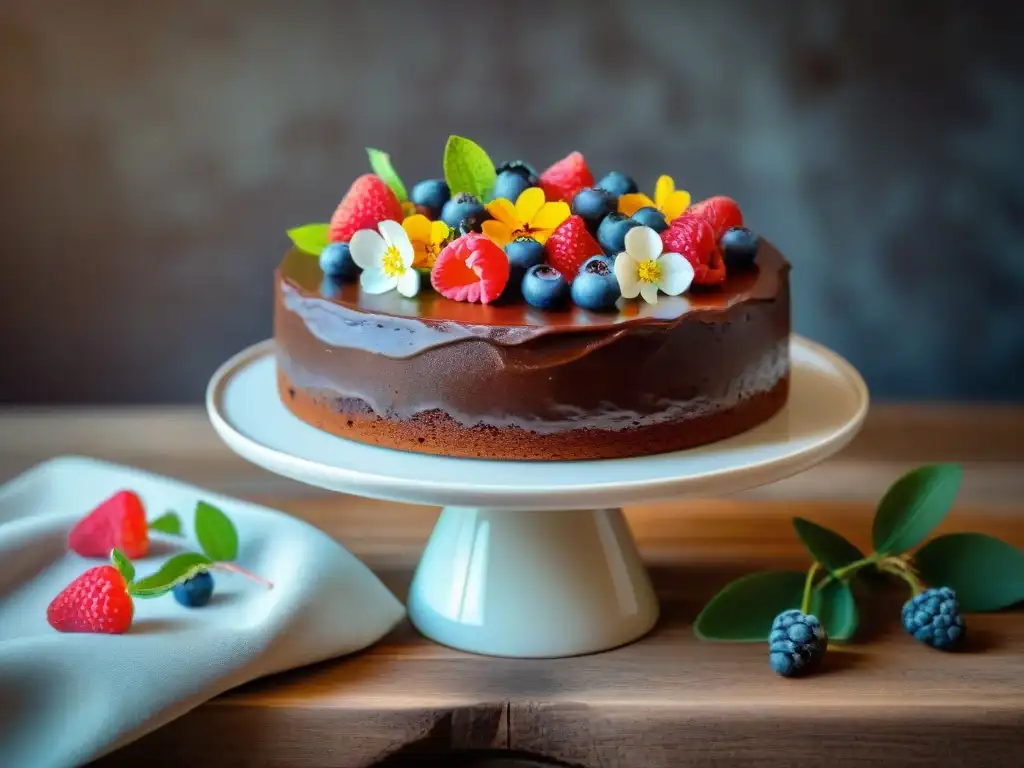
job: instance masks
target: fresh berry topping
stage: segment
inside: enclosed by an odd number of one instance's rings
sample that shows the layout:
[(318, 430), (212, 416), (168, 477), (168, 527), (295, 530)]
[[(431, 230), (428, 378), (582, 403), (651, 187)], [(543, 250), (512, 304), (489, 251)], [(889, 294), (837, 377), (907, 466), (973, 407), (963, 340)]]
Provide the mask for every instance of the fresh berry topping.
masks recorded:
[(600, 179), (595, 186), (605, 190), (617, 199), (623, 195), (630, 194), (638, 192), (638, 187), (635, 181), (627, 175), (618, 171), (612, 171)]
[(584, 219), (577, 214), (565, 220), (550, 236), (545, 246), (549, 263), (563, 275), (570, 282), (574, 279), (583, 263), (592, 256), (601, 254), (601, 248), (587, 230)]
[(632, 214), (632, 218), (644, 226), (649, 227), (658, 233), (663, 232), (668, 226), (664, 215), (656, 208), (648, 206), (639, 209)]
[(489, 215), (484, 206), (475, 196), (467, 193), (459, 193), (443, 205), (441, 216), (441, 220), (458, 233), (476, 232), (484, 220), (488, 219)]
[(584, 263), (571, 287), (571, 296), (573, 303), (582, 308), (597, 311), (606, 311), (614, 309), (621, 294), (618, 282), (615, 275), (612, 261), (606, 256), (593, 256)]
[(683, 215), (673, 221), (669, 228), (661, 233), (664, 251), (678, 253), (684, 256), (694, 268), (694, 285), (718, 285), (726, 280), (726, 268), (711, 226), (704, 218), (688, 215)]
[(176, 600), (182, 605), (188, 607), (201, 607), (207, 605), (211, 598), (214, 587), (213, 576), (207, 571), (201, 571), (191, 578), (173, 587), (173, 593)]
[(727, 270), (740, 269), (745, 269), (753, 266), (757, 254), (759, 243), (758, 235), (744, 227), (734, 227), (727, 230), (719, 240), (719, 246), (723, 253), (724, 260)]
[(120, 572), (112, 564), (92, 567), (74, 580), (49, 604), (47, 611), (47, 622), (57, 631), (69, 633), (94, 633), (123, 634), (131, 625), (133, 617), (133, 602), (128, 592), (126, 583)]
[(325, 275), (340, 282), (349, 282), (357, 279), (361, 271), (352, 258), (349, 243), (335, 242), (327, 245), (321, 252), (319, 259), (320, 268)]
[(693, 215), (705, 218), (711, 225), (714, 231), (716, 242), (730, 228), (743, 226), (743, 218), (738, 204), (730, 198), (725, 196), (715, 196), (694, 204), (689, 207), (683, 215)]
[(375, 229), (379, 222), (385, 220), (401, 221), (403, 217), (402, 207), (391, 188), (379, 177), (374, 174), (364, 174), (355, 180), (336, 209), (330, 221), (329, 242), (348, 242), (356, 231), (363, 229)]
[(603, 189), (587, 187), (579, 191), (573, 199), (571, 206), (572, 213), (581, 216), (586, 223), (588, 231), (595, 236), (602, 220), (611, 213), (615, 211), (616, 201), (612, 195)]
[(600, 224), (597, 234), (598, 241), (605, 254), (613, 257), (624, 251), (625, 236), (630, 229), (640, 226), (639, 222), (619, 212), (615, 212), (607, 216)]
[(417, 211), (431, 220), (438, 220), (443, 207), (450, 197), (449, 185), (442, 179), (428, 179), (419, 182), (411, 189), (410, 200), (415, 206)]
[(514, 160), (502, 164), (495, 170), (498, 176), (507, 171), (512, 171), (524, 177), (528, 182), (528, 186), (539, 186), (539, 180), (538, 174), (531, 164), (520, 160)]
[(520, 268), (524, 271), (543, 262), (545, 257), (545, 249), (543, 245), (533, 238), (521, 237), (512, 241), (504, 248), (511, 266)]
[(521, 298), (521, 283), (526, 271), (530, 268), (544, 262), (546, 254), (543, 244), (530, 237), (520, 237), (511, 241), (504, 247), (510, 266), (510, 277), (502, 298)]
[(533, 266), (526, 271), (522, 281), (521, 290), (524, 300), (530, 305), (536, 308), (548, 310), (561, 308), (566, 304), (570, 296), (570, 289), (569, 284), (560, 272), (549, 265), (542, 264)]
[(520, 194), (531, 186), (527, 178), (523, 175), (511, 170), (501, 172), (497, 177), (493, 192), (492, 194), (494, 198), (504, 198), (514, 203), (518, 198)]
[(583, 155), (578, 152), (573, 152), (547, 169), (540, 177), (540, 184), (544, 191), (547, 201), (563, 201), (569, 203), (582, 188), (593, 186), (593, 177), (586, 164)]
[(941, 650), (952, 650), (964, 639), (966, 628), (955, 592), (946, 586), (926, 590), (907, 601), (902, 610), (902, 622), (906, 631), (919, 641), (933, 648)]
[(509, 260), (502, 249), (485, 236), (477, 234), (467, 234), (449, 243), (438, 256), (431, 274), (431, 282), (435, 290), (445, 297), (456, 301), (490, 303), (500, 296), (510, 277)]
[(143, 557), (149, 552), (149, 536), (144, 507), (138, 495), (124, 489), (104, 501), (76, 524), (68, 534), (68, 547), (81, 556), (108, 558), (112, 549), (118, 548), (130, 559)]
[(827, 632), (815, 616), (805, 614), (798, 610), (794, 609), (781, 612), (773, 622), (769, 639), (771, 668), (778, 674), (785, 677), (797, 677), (813, 671), (819, 667), (825, 656), (828, 644)]

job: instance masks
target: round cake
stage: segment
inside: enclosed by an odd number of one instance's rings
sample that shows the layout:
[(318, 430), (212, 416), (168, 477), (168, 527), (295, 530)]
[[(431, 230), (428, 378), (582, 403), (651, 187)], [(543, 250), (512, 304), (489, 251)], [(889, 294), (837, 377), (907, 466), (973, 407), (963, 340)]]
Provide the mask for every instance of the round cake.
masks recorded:
[(648, 198), (626, 174), (612, 172), (595, 182), (581, 154), (574, 153), (539, 174), (523, 161), (494, 167), (478, 144), (452, 136), (444, 152), (445, 178), (421, 181), (408, 194), (384, 153), (368, 150), (373, 171), (355, 180), (329, 222), (290, 230), (294, 244), (276, 270), (274, 322), (279, 392), (283, 404), (302, 421), (340, 437), (394, 449), (447, 456), (511, 460), (575, 460), (637, 456), (697, 447), (749, 430), (776, 414), (788, 400), (790, 315), (789, 264), (773, 246), (744, 227), (739, 205), (725, 196), (694, 203), (664, 175)]

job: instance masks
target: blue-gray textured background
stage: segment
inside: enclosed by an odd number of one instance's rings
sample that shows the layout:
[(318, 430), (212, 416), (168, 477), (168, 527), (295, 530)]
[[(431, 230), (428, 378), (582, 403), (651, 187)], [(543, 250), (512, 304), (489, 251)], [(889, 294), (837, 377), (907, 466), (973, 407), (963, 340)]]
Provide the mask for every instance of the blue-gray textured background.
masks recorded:
[(470, 135), (500, 159), (523, 156), (541, 166), (579, 148), (597, 174), (615, 168), (633, 173), (647, 189), (659, 173), (670, 172), (698, 197), (724, 192), (740, 200), (750, 223), (780, 247), (794, 263), (795, 329), (844, 353), (862, 370), (877, 398), (1024, 399), (1024, 52), (1021, 3), (870, 0), (459, 2), (96, 2), (6, 1), (0, 5), (0, 248), (2, 259), (0, 400), (133, 402), (198, 400), (209, 375), (226, 356), (270, 334), (271, 272), (286, 245), (285, 228), (327, 217), (353, 177), (366, 170), (364, 145), (388, 149), (407, 182), (437, 173), (447, 133)]

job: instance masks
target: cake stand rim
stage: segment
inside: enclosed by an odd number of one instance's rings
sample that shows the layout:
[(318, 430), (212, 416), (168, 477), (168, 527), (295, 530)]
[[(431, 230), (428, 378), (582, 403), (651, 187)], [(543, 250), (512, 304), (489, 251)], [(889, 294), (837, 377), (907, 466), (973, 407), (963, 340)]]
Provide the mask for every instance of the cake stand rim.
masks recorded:
[[(580, 509), (656, 502), (708, 494), (730, 494), (776, 482), (808, 470), (841, 450), (852, 441), (864, 423), (871, 402), (868, 387), (858, 370), (842, 356), (822, 345), (796, 333), (790, 335), (791, 348), (798, 346), (831, 369), (828, 376), (834, 386), (843, 386), (855, 397), (857, 405), (845, 423), (791, 454), (784, 454), (765, 460), (694, 473), (659, 477), (557, 485), (491, 484), (483, 485), (466, 482), (467, 473), (459, 481), (413, 479), (346, 468), (298, 456), (260, 442), (235, 428), (223, 411), (219, 398), (233, 378), (245, 369), (274, 354), (275, 343), (272, 338), (254, 344), (233, 355), (216, 370), (207, 386), (205, 400), (208, 417), (221, 440), (236, 454), (267, 471), (316, 487), (359, 496), (409, 503), (515, 509)], [(467, 465), (483, 463), (499, 465), (513, 471), (539, 462), (474, 459), (434, 456), (430, 458)], [(421, 458), (418, 454), (372, 446), (331, 436), (357, 450), (363, 448), (400, 454), (412, 461)], [(598, 459), (574, 461), (542, 462), (584, 469), (621, 459)], [(665, 457), (677, 452), (681, 461), (712, 446), (706, 446), (649, 457), (634, 457), (631, 461)], [(791, 394), (788, 402), (773, 419), (798, 406)], [(274, 386), (266, 392), (284, 409)]]

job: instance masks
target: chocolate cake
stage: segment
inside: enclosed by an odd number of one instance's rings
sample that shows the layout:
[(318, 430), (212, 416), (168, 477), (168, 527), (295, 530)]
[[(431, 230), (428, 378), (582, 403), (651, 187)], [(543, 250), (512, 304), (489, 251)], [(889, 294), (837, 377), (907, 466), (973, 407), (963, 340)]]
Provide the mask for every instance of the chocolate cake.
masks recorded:
[(787, 401), (789, 382), (789, 264), (774, 247), (745, 228), (736, 202), (722, 196), (695, 204), (663, 176), (652, 199), (639, 193), (626, 175), (613, 172), (596, 183), (577, 152), (540, 174), (519, 162), (480, 173), (484, 181), (460, 178), (448, 156), (466, 141), (453, 136), (446, 151), (446, 178), (419, 183), (408, 196), (385, 154), (370, 150), (374, 173), (357, 178), (329, 223), (290, 231), (296, 246), (287, 252), (276, 273), (274, 323), (280, 399), (296, 417), (320, 429), (348, 439), (401, 450), (457, 457), (521, 460), (567, 460), (637, 456), (701, 446), (745, 431), (772, 417)]

